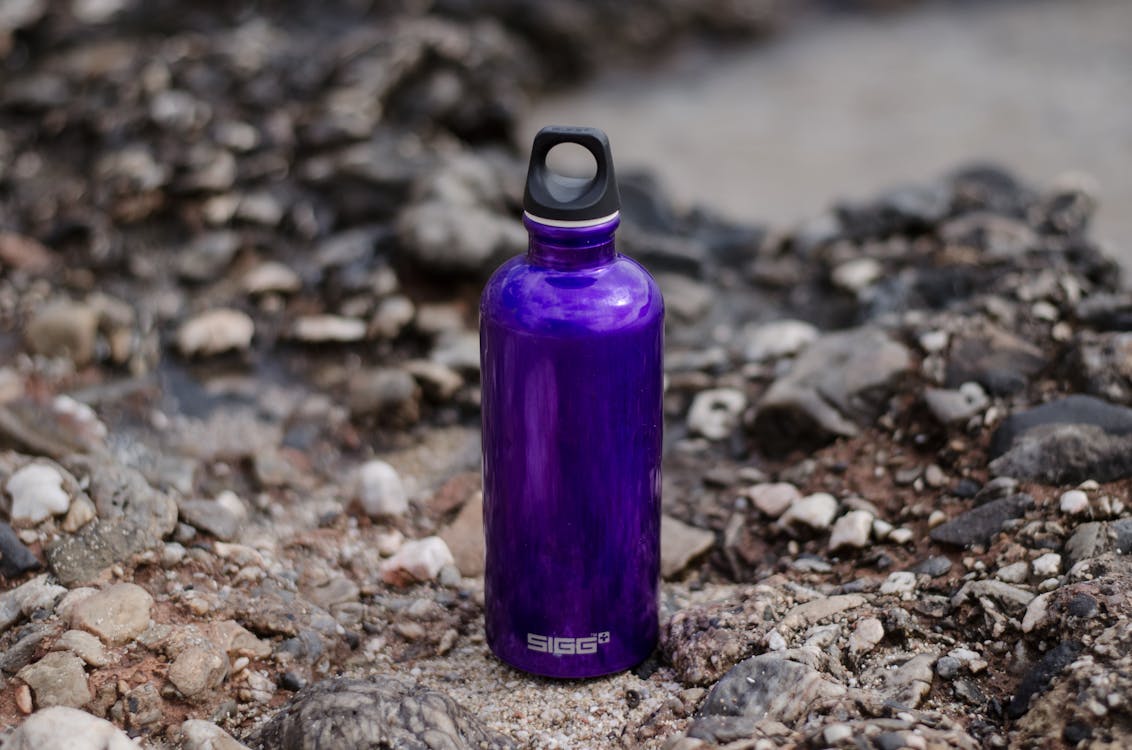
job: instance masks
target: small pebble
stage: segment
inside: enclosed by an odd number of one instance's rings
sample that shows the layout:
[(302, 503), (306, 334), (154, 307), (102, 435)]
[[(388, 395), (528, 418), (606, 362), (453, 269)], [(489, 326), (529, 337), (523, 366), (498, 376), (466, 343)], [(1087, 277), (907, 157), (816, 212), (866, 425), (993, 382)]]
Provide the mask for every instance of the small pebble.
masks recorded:
[(11, 500), (10, 516), (13, 523), (35, 525), (54, 515), (66, 513), (72, 500), (63, 486), (65, 478), (54, 468), (46, 464), (32, 463), (16, 471), (7, 479), (6, 488)]
[(1071, 515), (1075, 515), (1083, 513), (1089, 509), (1089, 500), (1087, 495), (1084, 491), (1077, 489), (1064, 492), (1061, 496), (1059, 505), (1061, 512)]
[(393, 556), (383, 562), (380, 568), (382, 580), (395, 585), (406, 585), (414, 581), (427, 581), (434, 580), (445, 565), (454, 565), (455, 561), (445, 542), (439, 536), (433, 536), (423, 539), (406, 542)]
[(1034, 560), (1032, 564), (1034, 575), (1038, 577), (1046, 578), (1058, 575), (1061, 570), (1061, 554), (1051, 552), (1043, 555)]
[(892, 572), (881, 586), (880, 591), (881, 594), (893, 594), (902, 596), (914, 592), (916, 587), (916, 574), (906, 571)]
[(356, 477), (356, 494), (367, 516), (374, 518), (400, 516), (409, 509), (407, 494), (400, 476), (394, 467), (387, 462), (375, 459), (368, 461), (359, 468)]
[(759, 511), (772, 518), (778, 518), (794, 503), (803, 497), (794, 485), (782, 482), (780, 483), (766, 483), (754, 485), (747, 490), (747, 496)]
[(828, 493), (816, 493), (795, 501), (782, 516), (778, 522), (783, 525), (804, 525), (816, 530), (821, 530), (829, 528), (836, 514), (838, 506), (836, 499)]
[(829, 542), (829, 547), (831, 551), (837, 550), (843, 547), (862, 548), (868, 545), (873, 523), (873, 515), (866, 510), (853, 510), (837, 519), (833, 527)]

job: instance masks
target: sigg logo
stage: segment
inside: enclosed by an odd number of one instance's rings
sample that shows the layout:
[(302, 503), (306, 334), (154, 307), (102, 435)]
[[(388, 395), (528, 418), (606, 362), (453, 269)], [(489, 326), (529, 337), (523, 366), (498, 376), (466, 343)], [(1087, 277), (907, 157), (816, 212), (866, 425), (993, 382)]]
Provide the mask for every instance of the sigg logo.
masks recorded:
[(553, 637), (529, 633), (527, 637), (527, 648), (533, 651), (558, 655), (568, 655), (591, 654), (596, 653), (599, 645), (610, 643), (610, 631), (604, 631), (585, 637)]

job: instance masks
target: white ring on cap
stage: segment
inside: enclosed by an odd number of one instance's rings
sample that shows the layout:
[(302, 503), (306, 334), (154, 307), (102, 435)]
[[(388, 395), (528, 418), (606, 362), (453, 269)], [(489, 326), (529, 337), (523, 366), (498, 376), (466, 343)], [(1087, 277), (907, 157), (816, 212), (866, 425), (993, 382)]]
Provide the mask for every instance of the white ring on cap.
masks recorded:
[(603, 224), (613, 220), (619, 216), (619, 211), (616, 211), (604, 217), (594, 219), (574, 220), (561, 220), (544, 218), (533, 215), (529, 211), (524, 211), (524, 216), (535, 222), (548, 226), (564, 228), (581, 228)]

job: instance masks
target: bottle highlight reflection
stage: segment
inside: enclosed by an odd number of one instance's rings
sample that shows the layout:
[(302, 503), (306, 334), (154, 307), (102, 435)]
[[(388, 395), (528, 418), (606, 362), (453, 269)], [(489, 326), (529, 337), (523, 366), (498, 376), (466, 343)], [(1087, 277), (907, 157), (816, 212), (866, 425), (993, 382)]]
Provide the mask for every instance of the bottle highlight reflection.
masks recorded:
[[(481, 339), (487, 640), (493, 652), (503, 660), (526, 671), (557, 677), (587, 677), (621, 671), (647, 658), (657, 639), (662, 398), (663, 301), (655, 282), (637, 262), (616, 253), (613, 236), (619, 222), (617, 193), (608, 141), (599, 130), (576, 128), (546, 128), (535, 138), (524, 204), (530, 246), (527, 254), (505, 263), (488, 282), (481, 300)], [(553, 145), (578, 142), (593, 154), (598, 170), (592, 179), (569, 178), (549, 172), (545, 158)]]

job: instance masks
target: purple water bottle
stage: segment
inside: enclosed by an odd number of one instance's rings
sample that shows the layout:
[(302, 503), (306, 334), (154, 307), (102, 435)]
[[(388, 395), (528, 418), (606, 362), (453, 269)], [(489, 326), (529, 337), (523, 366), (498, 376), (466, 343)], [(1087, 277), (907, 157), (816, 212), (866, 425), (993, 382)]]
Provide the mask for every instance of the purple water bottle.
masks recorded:
[[(487, 642), (499, 659), (528, 672), (557, 677), (591, 677), (624, 670), (644, 660), (654, 648), (658, 631), (659, 530), (662, 421), (663, 300), (655, 281), (639, 264), (615, 251), (614, 234), (619, 222), (619, 198), (608, 139), (602, 131), (590, 128), (547, 127), (534, 138), (524, 198), (524, 223), (529, 233), (529, 252), (502, 265), (488, 282), (481, 299), (481, 334), (484, 513), (486, 543), (485, 610)], [(597, 170), (592, 178), (566, 177), (547, 168), (549, 150), (562, 143), (580, 144), (593, 155)]]

